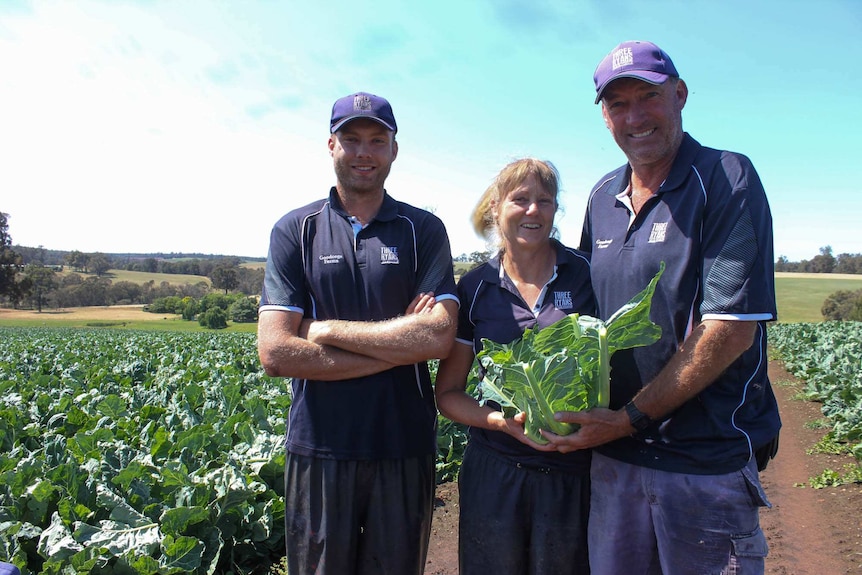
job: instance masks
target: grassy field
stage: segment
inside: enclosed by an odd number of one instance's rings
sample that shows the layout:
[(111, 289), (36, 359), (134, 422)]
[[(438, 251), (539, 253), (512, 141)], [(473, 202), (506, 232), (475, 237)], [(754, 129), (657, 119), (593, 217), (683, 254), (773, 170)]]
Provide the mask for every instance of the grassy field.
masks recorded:
[[(126, 281), (137, 284), (142, 284), (152, 281), (157, 286), (164, 282), (176, 285), (182, 285), (187, 284), (194, 285), (201, 282), (211, 285), (210, 279), (204, 276), (180, 274), (152, 273), (119, 270), (109, 270), (103, 277), (109, 279), (114, 282)], [(61, 272), (61, 275), (71, 273), (73, 272)], [(80, 274), (88, 277), (91, 274)]]
[[(170, 331), (209, 331), (194, 321), (185, 321), (179, 315), (169, 314), (157, 314), (145, 312), (140, 305), (130, 305), (128, 306), (98, 306), (62, 309), (45, 309), (41, 313), (33, 310), (16, 310), (0, 308), (0, 326), (17, 327), (49, 327), (94, 328), (107, 327), (116, 329)], [(237, 323), (229, 322), (228, 328), (219, 331), (229, 332), (252, 333), (256, 332), (257, 323)]]
[(856, 291), (862, 288), (862, 275), (836, 274), (816, 274), (776, 273), (776, 294), (779, 319), (779, 323), (814, 322), (824, 321), (820, 311), (825, 299), (831, 294), (840, 290)]
[[(205, 331), (197, 322), (183, 321), (179, 315), (146, 313), (141, 306), (112, 306), (65, 309), (47, 309), (40, 313), (32, 310), (15, 310), (0, 308), (0, 325), (25, 327), (42, 326), (71, 327), (108, 327), (131, 330), (136, 329), (175, 331)], [(862, 275), (776, 273), (776, 291), (780, 323), (813, 322), (823, 321), (820, 310), (826, 297), (839, 290), (862, 290)], [(195, 283), (209, 279), (198, 276), (167, 274), (156, 274), (112, 270), (108, 276), (113, 281), (129, 281), (138, 283), (167, 281), (174, 284)], [(231, 324), (224, 332), (256, 332), (256, 324)], [(469, 264), (456, 264), (466, 269), (456, 269), (456, 274), (469, 268)]]

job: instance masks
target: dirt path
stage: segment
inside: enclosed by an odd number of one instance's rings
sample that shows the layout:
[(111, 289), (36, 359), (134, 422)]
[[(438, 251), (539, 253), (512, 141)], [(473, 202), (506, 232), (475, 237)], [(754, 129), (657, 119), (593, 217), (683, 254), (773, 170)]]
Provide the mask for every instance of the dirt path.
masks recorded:
[(819, 404), (792, 399), (801, 386), (777, 364), (770, 364), (770, 374), (781, 409), (783, 426), (778, 455), (762, 475), (762, 480), (773, 507), (761, 513), (761, 521), (770, 545), (770, 553), (766, 563), (766, 573), (777, 575), (831, 575), (862, 574), (862, 484), (816, 489), (809, 486), (809, 479), (829, 468), (842, 473), (845, 465), (853, 462), (850, 457), (807, 452), (822, 438), (826, 431), (812, 428), (811, 423), (823, 419)]
[[(826, 432), (806, 425), (823, 418), (818, 405), (793, 399), (800, 385), (776, 363), (770, 363), (770, 374), (779, 401), (783, 423), (779, 452), (761, 477), (773, 508), (761, 512), (761, 522), (771, 550), (766, 562), (766, 575), (862, 575), (862, 484), (814, 490), (807, 482), (827, 468), (842, 472), (844, 465), (853, 462), (851, 457), (807, 453)], [(439, 486), (425, 575), (457, 575), (457, 488), (454, 483)]]

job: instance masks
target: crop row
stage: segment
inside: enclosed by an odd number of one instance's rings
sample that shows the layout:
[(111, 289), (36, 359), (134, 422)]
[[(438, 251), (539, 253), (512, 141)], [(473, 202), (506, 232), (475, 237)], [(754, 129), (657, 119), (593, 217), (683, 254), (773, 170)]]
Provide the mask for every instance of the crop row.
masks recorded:
[(804, 381), (804, 395), (808, 399), (822, 403), (822, 411), (832, 425), (834, 439), (847, 445), (858, 461), (862, 461), (862, 322), (826, 322), (822, 323), (796, 323), (771, 325), (769, 329), (770, 345), (779, 352), (788, 371)]
[(283, 381), (266, 377), (259, 368), (253, 334), (189, 334), (84, 330), (6, 329), (0, 329), (0, 557), (14, 561), (25, 573), (125, 573), (134, 574), (254, 572), (283, 555), (283, 450), (284, 416), (290, 402)]

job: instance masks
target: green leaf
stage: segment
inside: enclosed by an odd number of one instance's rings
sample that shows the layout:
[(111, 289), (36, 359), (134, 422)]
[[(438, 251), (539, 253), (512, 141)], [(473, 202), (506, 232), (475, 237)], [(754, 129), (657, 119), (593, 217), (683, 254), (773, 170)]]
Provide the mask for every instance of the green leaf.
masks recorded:
[(201, 565), (201, 561), (205, 548), (204, 544), (196, 538), (190, 537), (181, 537), (175, 538), (168, 534), (164, 539), (162, 546), (163, 555), (159, 562), (161, 566), (169, 570), (168, 573), (189, 573), (194, 571)]
[(39, 539), (38, 549), (40, 554), (44, 557), (50, 557), (56, 560), (70, 557), (82, 550), (84, 547), (74, 539), (71, 532), (63, 521), (58, 513), (54, 513), (50, 525), (42, 533)]
[(618, 350), (650, 345), (659, 339), (661, 335), (661, 329), (659, 325), (653, 324), (649, 318), (652, 297), (658, 281), (665, 269), (665, 263), (661, 262), (659, 270), (645, 289), (636, 295), (609, 318), (606, 323), (608, 334), (608, 347), (611, 354)]
[(127, 554), (124, 558), (129, 568), (138, 575), (154, 575), (162, 573), (162, 568), (158, 561), (150, 556), (142, 555)]
[(500, 344), (483, 338), (483, 350), (476, 356), (485, 371), (482, 387), (482, 402), (492, 401), (499, 405), (505, 417), (510, 417), (520, 411), (526, 414), (525, 434), (538, 443), (547, 443), (539, 430), (548, 430), (560, 435), (571, 433), (577, 427), (555, 421), (554, 414), (561, 411), (580, 411), (598, 407), (607, 407), (610, 395), (610, 357), (617, 350), (653, 344), (661, 337), (661, 328), (649, 320), (652, 296), (666, 265), (662, 262), (659, 270), (647, 287), (623, 306), (606, 322), (590, 316), (572, 314), (540, 330), (527, 329), (520, 338), (508, 344)]
[(184, 534), (189, 526), (208, 520), (210, 515), (209, 510), (204, 507), (198, 506), (194, 507), (178, 507), (166, 510), (160, 518), (160, 525), (164, 533), (168, 535), (179, 536)]
[(127, 405), (124, 400), (115, 394), (110, 394), (101, 401), (95, 406), (98, 412), (116, 421), (122, 418), (128, 417)]

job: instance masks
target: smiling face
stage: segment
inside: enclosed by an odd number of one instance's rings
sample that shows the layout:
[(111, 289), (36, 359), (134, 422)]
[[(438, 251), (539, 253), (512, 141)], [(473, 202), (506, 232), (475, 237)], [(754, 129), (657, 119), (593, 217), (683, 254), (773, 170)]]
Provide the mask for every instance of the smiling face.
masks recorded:
[(604, 91), (602, 101), (602, 114), (607, 126), (634, 169), (671, 163), (683, 138), (681, 113), (687, 98), (687, 87), (682, 80), (670, 79), (661, 85), (655, 85), (633, 78), (621, 78), (611, 83)]
[(520, 184), (506, 194), (493, 206), (500, 235), (506, 252), (513, 249), (546, 244), (554, 228), (554, 218), (557, 208), (555, 193), (544, 188), (535, 174), (529, 174)]
[(336, 186), (339, 191), (351, 195), (374, 193), (382, 193), (384, 184), (399, 150), (393, 132), (374, 120), (357, 119), (347, 123), (335, 133), (331, 134), (328, 145), (333, 161), (337, 182)]

